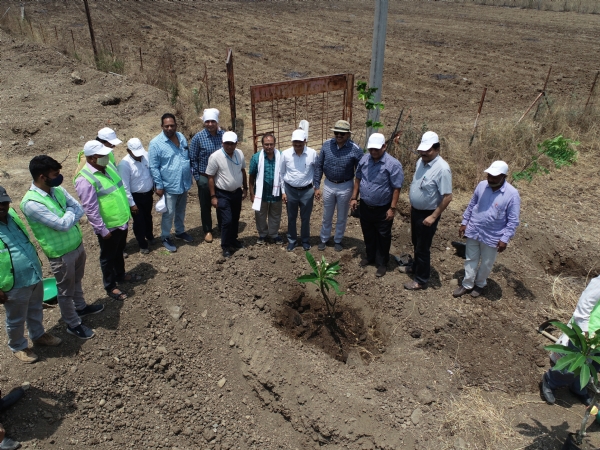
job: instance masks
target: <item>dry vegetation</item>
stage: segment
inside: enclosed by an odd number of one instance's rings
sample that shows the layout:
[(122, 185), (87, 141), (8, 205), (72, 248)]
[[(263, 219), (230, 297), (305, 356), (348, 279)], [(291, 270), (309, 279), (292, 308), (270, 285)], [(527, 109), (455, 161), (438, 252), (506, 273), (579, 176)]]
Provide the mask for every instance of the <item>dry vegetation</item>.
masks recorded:
[(569, 12), (575, 12), (585, 14), (600, 14), (600, 3), (596, 0), (451, 0), (457, 3), (465, 3), (467, 2), (482, 5), (508, 7), (528, 9), (534, 9), (544, 11)]

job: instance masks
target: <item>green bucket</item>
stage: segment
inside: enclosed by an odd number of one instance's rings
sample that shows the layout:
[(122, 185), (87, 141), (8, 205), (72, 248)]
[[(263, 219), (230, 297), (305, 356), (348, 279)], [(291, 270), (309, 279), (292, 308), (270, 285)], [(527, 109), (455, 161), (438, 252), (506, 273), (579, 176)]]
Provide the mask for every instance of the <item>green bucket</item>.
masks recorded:
[(57, 289), (56, 279), (52, 277), (53, 278), (45, 278), (43, 281), (43, 287), (44, 291), (43, 296), (43, 302), (49, 302), (57, 299), (58, 292)]

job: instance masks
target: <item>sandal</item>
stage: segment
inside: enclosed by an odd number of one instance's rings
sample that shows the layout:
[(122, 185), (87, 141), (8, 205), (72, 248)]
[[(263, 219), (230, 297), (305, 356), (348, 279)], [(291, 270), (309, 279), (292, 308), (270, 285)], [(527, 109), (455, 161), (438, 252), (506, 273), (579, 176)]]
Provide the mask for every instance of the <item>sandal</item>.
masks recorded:
[(142, 278), (142, 276), (138, 274), (132, 273), (125, 273), (123, 277), (122, 282), (136, 282), (141, 280)]
[[(116, 288), (111, 291), (107, 291), (107, 295), (114, 300), (123, 301), (128, 298), (127, 294), (119, 289), (117, 288)], [(117, 291), (119, 292), (114, 292)]]

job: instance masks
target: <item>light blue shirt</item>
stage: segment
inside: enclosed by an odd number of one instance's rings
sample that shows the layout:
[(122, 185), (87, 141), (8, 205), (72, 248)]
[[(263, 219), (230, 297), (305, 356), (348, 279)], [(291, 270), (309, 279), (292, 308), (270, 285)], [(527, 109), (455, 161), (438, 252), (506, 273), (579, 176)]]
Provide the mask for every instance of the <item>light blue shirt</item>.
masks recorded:
[(35, 248), (21, 229), (12, 218), (8, 215), (8, 224), (0, 223), (0, 238), (9, 250), (11, 256), (14, 274), (14, 282), (13, 289), (21, 288), (37, 284), (43, 277), (41, 264)]
[[(60, 217), (52, 212), (44, 205), (36, 201), (30, 201), (26, 202), (22, 209), (23, 214), (31, 221), (39, 223), (57, 231), (67, 231), (77, 224), (84, 214), (84, 209), (63, 187), (52, 187), (50, 194), (53, 199), (57, 203), (55, 192), (58, 189), (62, 190), (66, 200), (66, 205), (58, 205), (65, 210), (63, 217)], [(50, 195), (32, 183), (30, 190), (35, 191), (44, 197)]]
[(394, 191), (401, 188), (403, 183), (404, 177), (402, 166), (400, 162), (385, 151), (377, 163), (369, 154), (364, 154), (357, 166), (356, 174), (356, 178), (360, 180), (359, 190), (361, 200), (370, 206), (384, 206), (391, 203)]
[(506, 243), (514, 236), (516, 229), (519, 224), (520, 206), (520, 197), (518, 191), (511, 185), (505, 181), (502, 187), (494, 192), (486, 180), (479, 183), (463, 216), (462, 225), (466, 225), (465, 236), (481, 242), (491, 247), (496, 247), (499, 241)]
[(183, 134), (176, 132), (180, 144), (179, 147), (175, 146), (165, 134), (162, 132), (152, 140), (149, 145), (148, 157), (150, 165), (150, 170), (155, 186), (157, 190), (164, 190), (170, 194), (181, 194), (188, 191), (191, 187), (192, 179), (188, 144)]
[(314, 173), (317, 160), (317, 154), (315, 150), (309, 147), (305, 146), (301, 155), (297, 155), (293, 147), (283, 150), (281, 156), (281, 163), (280, 170), (281, 178), (284, 182), (281, 187), (282, 194), (285, 194), (285, 183), (296, 188), (301, 188), (309, 185), (313, 183)]
[(418, 210), (435, 210), (441, 202), (444, 195), (452, 194), (452, 177), (450, 168), (446, 161), (438, 155), (438, 156), (425, 165), (420, 157), (416, 164), (416, 168), (410, 188), (409, 196), (410, 202), (412, 207)]

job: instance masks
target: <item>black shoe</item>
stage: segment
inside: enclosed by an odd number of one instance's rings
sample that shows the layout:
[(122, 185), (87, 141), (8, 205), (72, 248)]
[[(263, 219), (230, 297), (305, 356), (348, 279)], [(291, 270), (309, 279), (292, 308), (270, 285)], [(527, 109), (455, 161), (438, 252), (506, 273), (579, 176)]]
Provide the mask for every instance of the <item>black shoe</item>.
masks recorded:
[(20, 448), (21, 446), (20, 442), (11, 439), (7, 437), (5, 437), (0, 443), (0, 450), (16, 450)]
[(12, 390), (11, 392), (0, 399), (0, 410), (3, 410), (13, 405), (24, 396), (25, 392), (23, 388), (19, 387)]
[(379, 266), (376, 272), (376, 277), (381, 277), (385, 275), (387, 271), (387, 267), (385, 266)]
[(297, 243), (293, 242), (295, 243), (289, 243), (287, 247), (287, 251), (290, 252), (294, 250), (297, 246)]
[(104, 305), (99, 304), (101, 305), (85, 305), (87, 306), (80, 310), (76, 310), (77, 313), (79, 317), (83, 317), (87, 315), (90, 315), (99, 313), (104, 310)]
[(541, 391), (542, 395), (548, 404), (553, 405), (556, 401), (553, 390), (551, 389), (546, 380), (546, 374), (544, 374), (542, 378), (541, 385)]
[(585, 395), (582, 395), (569, 388), (571, 394), (578, 398), (585, 406), (590, 406), (592, 402), (592, 399), (587, 392), (587, 389)]
[(67, 326), (67, 333), (68, 333), (77, 337), (81, 339), (85, 340), (93, 338), (95, 335), (95, 331), (89, 328), (84, 325), (80, 324), (80, 325), (74, 328)]
[(318, 245), (318, 250), (320, 251), (324, 251), (326, 248), (326, 243), (324, 242), (320, 242)]
[(228, 258), (231, 257), (232, 254), (231, 253), (229, 250), (223, 250), (222, 255), (224, 258)]
[(242, 249), (246, 247), (244, 245), (241, 241), (237, 240), (231, 245), (234, 248), (238, 249)]

